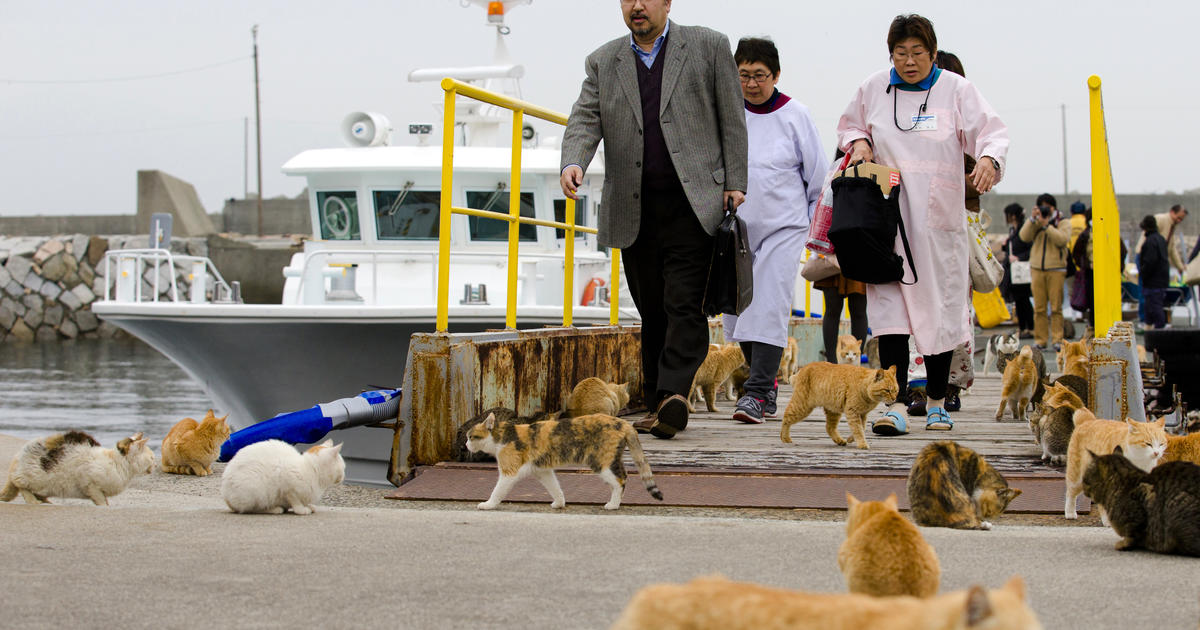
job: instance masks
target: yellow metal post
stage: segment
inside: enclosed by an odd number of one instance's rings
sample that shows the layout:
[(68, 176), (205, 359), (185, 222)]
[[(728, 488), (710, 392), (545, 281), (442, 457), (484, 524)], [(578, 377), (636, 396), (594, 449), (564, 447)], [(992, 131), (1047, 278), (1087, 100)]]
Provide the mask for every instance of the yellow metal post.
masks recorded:
[(564, 246), (563, 325), (565, 327), (573, 325), (573, 276), (575, 228), (575, 203), (573, 199), (567, 198), (565, 202), (564, 221), (569, 226), (564, 233), (566, 238)]
[(451, 219), (451, 202), (456, 93), (455, 89), (446, 89), (444, 103), (443, 138), (443, 157), (441, 173), (441, 185), (439, 218), (438, 295), (436, 319), (436, 328), (438, 332), (448, 332), (448, 296)]
[(610, 273), (610, 325), (617, 326), (619, 318), (619, 306), (620, 268), (620, 249), (613, 248), (611, 252), (612, 267)]
[(1119, 212), (1112, 175), (1103, 109), (1100, 77), (1093, 75), (1088, 78), (1090, 122), (1092, 198), (1093, 277), (1095, 337), (1104, 337), (1113, 323), (1121, 320), (1121, 274)]
[[(811, 305), (811, 282), (806, 279), (804, 280), (805, 295), (804, 310), (806, 318), (812, 318)], [(804, 253), (804, 262), (807, 262), (809, 258), (813, 255), (812, 252), (806, 249)]]
[(521, 178), (521, 160), (523, 111), (514, 108), (512, 116), (512, 135), (509, 212), (510, 220), (508, 227), (508, 262), (507, 267), (508, 277), (507, 282), (508, 290), (506, 304), (506, 328), (516, 329), (517, 283), (519, 266), (518, 249), (520, 224)]

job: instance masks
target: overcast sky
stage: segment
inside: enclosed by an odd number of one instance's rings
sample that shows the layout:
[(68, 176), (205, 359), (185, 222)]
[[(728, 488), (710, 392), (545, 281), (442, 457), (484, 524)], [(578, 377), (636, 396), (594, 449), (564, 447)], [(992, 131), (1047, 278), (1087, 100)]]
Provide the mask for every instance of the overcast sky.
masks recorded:
[[(281, 164), (304, 149), (342, 146), (338, 124), (350, 110), (383, 112), (402, 133), (410, 121), (441, 122), (434, 105), (442, 96), (435, 83), (407, 83), (408, 72), (419, 67), (487, 64), (496, 38), (481, 9), (452, 0), (304, 1), (206, 0), (0, 1), (0, 211), (1, 215), (134, 213), (137, 169), (159, 169), (193, 183), (208, 211), (219, 211), (225, 198), (242, 196), (244, 183), (244, 118), (254, 115), (250, 28), (259, 23), (264, 196), (296, 195), (305, 182), (280, 173)], [(793, 0), (674, 0), (671, 19), (718, 29), (730, 37), (771, 36), (781, 49), (782, 90), (809, 106), (831, 155), (836, 121), (857, 86), (869, 73), (887, 66), (886, 28), (897, 12), (919, 12), (934, 21), (940, 47), (959, 54), (970, 77), (1008, 125), (1012, 141), (1008, 174), (997, 190), (1018, 193), (1063, 192), (1061, 105), (1065, 103), (1069, 189), (1091, 191), (1086, 77), (1096, 73), (1102, 77), (1117, 192), (1177, 192), (1200, 187), (1191, 147), (1198, 146), (1196, 25), (1200, 23), (1200, 3), (1194, 1), (992, 2), (935, 1), (917, 2), (804, 2)], [(587, 52), (626, 31), (617, 0), (536, 0), (509, 13), (509, 50), (527, 71), (522, 84), (524, 99), (566, 113), (577, 95)], [(173, 73), (208, 66), (207, 70), (120, 81), (114, 79)], [(396, 133), (392, 144), (409, 143), (407, 134)], [(255, 189), (252, 143), (249, 188)]]

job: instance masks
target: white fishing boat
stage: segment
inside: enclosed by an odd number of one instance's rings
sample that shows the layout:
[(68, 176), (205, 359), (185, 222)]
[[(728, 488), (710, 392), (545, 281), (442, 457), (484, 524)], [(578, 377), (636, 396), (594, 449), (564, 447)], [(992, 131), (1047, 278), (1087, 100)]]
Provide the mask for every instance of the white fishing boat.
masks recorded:
[[(204, 387), (220, 413), (227, 413), (235, 429), (287, 412), (352, 395), (366, 388), (401, 386), (410, 335), (435, 330), (443, 147), (423, 141), (436, 130), (426, 123), (408, 126), (418, 143), (410, 146), (388, 146), (389, 124), (382, 114), (354, 113), (342, 122), (349, 147), (308, 150), (284, 163), (284, 173), (307, 179), (312, 234), (282, 273), (286, 279), (281, 304), (244, 304), (207, 259), (175, 255), (164, 249), (109, 251), (108, 291), (93, 307), (94, 313), (143, 340), (175, 362)], [(507, 222), (455, 214), (450, 221), (449, 332), (465, 332), (504, 328), (507, 302), (515, 300), (518, 329), (563, 324), (565, 232), (548, 227), (521, 225), (517, 289), (509, 296), (507, 278)], [(511, 153), (504, 130), (511, 122), (507, 111), (460, 99), (456, 109), (461, 124), (454, 152), (453, 206), (509, 212)], [(559, 149), (552, 143), (540, 143), (529, 127), (522, 150), (520, 215), (548, 221), (564, 221), (565, 199), (559, 187)], [(576, 325), (607, 324), (610, 257), (596, 245), (595, 235), (576, 234), (574, 249), (572, 316)], [(523, 67), (508, 61), (503, 40), (508, 30), (492, 6), (488, 15), (496, 29), (497, 55), (490, 66), (415, 70), (410, 81), (428, 81), (451, 77), (518, 98)], [(378, 429), (357, 428), (338, 432), (337, 439), (345, 442), (348, 480), (384, 484), (391, 437)], [(143, 289), (142, 280), (154, 265), (192, 269), (195, 280), (189, 295)], [(576, 209), (576, 224), (595, 227), (604, 169), (601, 157), (589, 168)], [(481, 6), (526, 4), (530, 1), (475, 2)], [(636, 311), (622, 308), (622, 320), (636, 320)], [(431, 102), (442, 92), (429, 84)]]

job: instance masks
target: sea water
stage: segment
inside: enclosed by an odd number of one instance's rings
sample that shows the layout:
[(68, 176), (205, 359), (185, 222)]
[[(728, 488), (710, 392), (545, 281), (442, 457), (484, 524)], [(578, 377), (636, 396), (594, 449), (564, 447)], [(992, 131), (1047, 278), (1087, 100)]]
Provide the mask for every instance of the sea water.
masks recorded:
[(0, 433), (27, 439), (73, 429), (86, 431), (107, 447), (112, 447), (120, 439), (140, 431), (149, 439), (156, 452), (169, 429), (184, 416), (200, 420), (212, 404), (201, 388), (184, 371), (154, 349), (135, 339), (121, 338), (20, 344), (0, 343)]

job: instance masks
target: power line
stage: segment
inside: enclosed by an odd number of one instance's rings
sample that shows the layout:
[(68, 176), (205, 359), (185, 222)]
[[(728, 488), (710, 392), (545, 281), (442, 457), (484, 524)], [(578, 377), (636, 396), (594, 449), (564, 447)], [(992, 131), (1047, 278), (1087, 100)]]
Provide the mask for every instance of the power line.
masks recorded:
[(40, 80), (10, 79), (0, 78), (0, 83), (17, 84), (38, 84), (42, 85), (65, 84), (81, 84), (100, 83), (123, 82), (159, 78), (197, 72), (232, 64), (250, 59), (250, 56), (242, 56), (233, 59), (201, 66), (178, 70), (152, 74), (110, 78), (63, 80)]
[(199, 122), (165, 126), (147, 127), (132, 129), (96, 131), (51, 133), (43, 134), (0, 136), (0, 140), (33, 140), (51, 138), (70, 137), (74, 138), (79, 137), (111, 136), (118, 135), (129, 135), (203, 127), (225, 125), (242, 121), (242, 118), (234, 119)]

